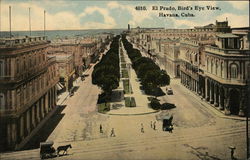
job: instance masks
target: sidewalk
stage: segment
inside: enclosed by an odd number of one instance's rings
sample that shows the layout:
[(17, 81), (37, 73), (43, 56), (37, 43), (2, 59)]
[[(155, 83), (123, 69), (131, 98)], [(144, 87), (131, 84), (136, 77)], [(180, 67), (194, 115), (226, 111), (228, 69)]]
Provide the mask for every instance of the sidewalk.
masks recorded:
[[(57, 105), (62, 105), (65, 101), (66, 100), (69, 98), (69, 93), (70, 92), (66, 91), (64, 92), (59, 95), (58, 94), (58, 98)], [(73, 86), (79, 86), (79, 83), (82, 82), (81, 79), (81, 77), (79, 77), (74, 81), (73, 82)], [(96, 63), (98, 63), (97, 61), (94, 65), (93, 63), (92, 66), (86, 69), (83, 73), (84, 74), (88, 74), (90, 70)], [(100, 59), (102, 58), (103, 54), (107, 52), (107, 51), (110, 47), (110, 44), (109, 44), (106, 50), (105, 49), (103, 53), (100, 53)], [(91, 76), (90, 74), (89, 76)]]
[[(227, 119), (231, 119), (245, 121), (246, 119), (245, 117), (241, 117), (232, 115), (228, 115), (228, 116), (223, 113), (220, 109), (215, 107), (208, 102), (204, 100), (203, 100), (196, 94), (185, 87), (181, 84), (179, 80), (181, 79), (172, 78), (171, 76), (171, 80), (173, 80), (173, 79), (177, 81), (179, 85), (187, 89), (191, 95), (205, 107), (211, 111), (218, 117)], [(146, 53), (142, 51), (132, 43), (129, 41), (133, 46), (133, 47), (141, 51), (142, 56), (148, 57)], [(160, 67), (162, 68), (162, 64)], [(160, 63), (156, 64), (159, 65), (159, 64)]]
[(68, 91), (64, 91), (66, 92), (61, 93), (58, 97), (57, 105), (62, 105), (69, 96), (69, 92)]
[(191, 96), (197, 100), (199, 103), (200, 101), (200, 104), (209, 110), (217, 116), (217, 117), (226, 119), (230, 119), (244, 121), (247, 119), (245, 117), (241, 117), (232, 115), (228, 115), (228, 116), (223, 113), (220, 109), (215, 107), (208, 102), (204, 100), (200, 99), (202, 98), (196, 94), (185, 87), (180, 83), (180, 79), (175, 79), (176, 83), (180, 86), (184, 88), (189, 92)]

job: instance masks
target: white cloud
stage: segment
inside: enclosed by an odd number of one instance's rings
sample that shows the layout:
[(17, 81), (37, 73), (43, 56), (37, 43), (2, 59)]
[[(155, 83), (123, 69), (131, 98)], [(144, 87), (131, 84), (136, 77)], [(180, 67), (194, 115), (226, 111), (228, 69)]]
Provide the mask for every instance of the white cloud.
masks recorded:
[[(119, 20), (123, 20), (124, 13), (128, 13), (132, 16), (125, 17), (129, 19), (128, 23), (133, 27), (145, 25), (145, 22), (148, 21), (148, 26), (158, 26), (153, 24), (154, 22), (159, 23), (159, 21), (154, 20), (159, 19), (158, 15), (159, 11), (152, 11), (152, 6), (150, 2), (143, 6), (147, 6), (147, 11), (139, 11), (135, 9), (135, 6), (141, 6), (139, 2), (135, 2), (128, 4), (122, 2), (112, 1), (106, 3), (103, 7), (93, 6), (85, 8), (81, 13), (77, 13), (74, 7), (77, 4), (69, 1), (59, 1), (56, 3), (52, 1), (47, 0), (39, 1), (29, 1), (25, 2), (11, 1), (2, 1), (1, 12), (1, 30), (9, 30), (9, 18), (8, 14), (9, 5), (13, 6), (12, 7), (12, 30), (29, 30), (28, 21), (28, 8), (31, 7), (31, 18), (32, 30), (43, 30), (43, 14), (44, 10), (43, 6), (49, 10), (56, 7), (57, 12), (54, 13), (47, 11), (46, 16), (46, 29), (50, 30), (67, 29), (78, 29), (103, 28), (108, 29), (110, 28), (121, 27), (112, 16), (114, 9), (118, 15), (115, 15), (121, 18)], [(203, 13), (192, 19), (162, 18), (162, 23), (166, 23), (165, 24), (167, 28), (168, 22), (172, 23), (177, 28), (181, 26), (187, 26), (191, 28), (195, 26), (201, 26), (206, 25), (209, 23), (214, 23), (216, 19), (220, 21), (225, 20), (228, 16), (229, 24), (233, 27), (248, 26), (248, 15), (235, 15), (238, 13), (226, 13), (215, 17), (213, 12), (204, 11)], [(161, 2), (157, 1), (153, 3), (153, 5), (174, 6), (193, 6), (197, 5), (202, 6), (210, 5), (215, 6), (221, 4), (215, 1), (208, 1), (196, 2), (196, 1)], [(89, 20), (82, 24), (81, 25), (80, 20), (90, 15), (95, 14), (95, 11), (99, 13), (103, 16), (104, 22), (96, 22)], [(223, 2), (227, 4), (230, 3), (234, 7), (238, 9), (246, 10), (248, 6), (247, 7), (248, 2), (237, 2)], [(171, 11), (164, 11), (164, 13), (171, 13)], [(198, 18), (201, 20), (198, 21), (194, 18)], [(215, 14), (221, 14), (219, 11)], [(67, 10), (63, 9), (67, 6)], [(202, 18), (206, 13), (206, 17)], [(212, 16), (209, 15), (213, 14)]]
[[(28, 10), (29, 6), (31, 9), (31, 26), (32, 30), (43, 30), (44, 24), (44, 8), (43, 8), (39, 6), (35, 3), (3, 3), (2, 5), (2, 9), (1, 30), (9, 30), (9, 5), (13, 6), (12, 7), (12, 30), (16, 30), (20, 31), (29, 29)], [(78, 16), (71, 12), (60, 12), (53, 14), (46, 12), (46, 29), (50, 30), (67, 29), (79, 29), (80, 27), (80, 23), (78, 17)]]
[(120, 7), (120, 3), (119, 5), (116, 1), (112, 1), (110, 2), (106, 5), (110, 8), (116, 8)]
[[(148, 24), (151, 25), (153, 21), (154, 23), (155, 18), (158, 18), (159, 11), (154, 11), (151, 9), (153, 5), (143, 5), (147, 7), (147, 11), (139, 11), (135, 10), (135, 6), (137, 5), (126, 5), (118, 3), (113, 1), (108, 3), (107, 6), (112, 9), (117, 8), (121, 10), (125, 10), (130, 13), (132, 17), (130, 21), (128, 23), (135, 27), (138, 26), (140, 26), (143, 21), (147, 20), (152, 21)], [(154, 6), (171, 6), (176, 8), (179, 6), (193, 6), (191, 7), (198, 6), (204, 6), (202, 7), (211, 6), (215, 6), (217, 5), (216, 1), (204, 1), (200, 2), (198, 1), (194, 1), (190, 2), (190, 1), (173, 2), (169, 2), (165, 3), (159, 1), (154, 3)], [(191, 27), (204, 25), (208, 25), (207, 24), (200, 22), (201, 23), (197, 23), (191, 20), (184, 20), (176, 18), (171, 18), (170, 22), (172, 20), (176, 27), (177, 28), (180, 26), (185, 25)], [(209, 11), (203, 11), (206, 12), (206, 16), (209, 16), (214, 13)], [(167, 24), (168, 19), (163, 19), (163, 23)], [(175, 12), (167, 11), (165, 9), (164, 13), (173, 13)]]
[(246, 16), (242, 15), (237, 15), (230, 13), (227, 13), (220, 15), (216, 17), (216, 20), (221, 21), (225, 21), (227, 17), (230, 26), (233, 27), (245, 27), (249, 26), (249, 16), (245, 15)]
[(117, 2), (110, 2), (106, 5), (109, 7), (113, 9), (116, 8), (121, 10), (125, 10), (129, 13), (131, 14), (132, 18), (128, 23), (134, 26), (140, 25), (144, 20), (149, 19), (147, 20), (151, 20), (153, 19), (153, 15), (156, 15), (157, 12), (151, 10), (152, 6), (150, 5), (143, 5), (146, 6), (147, 10), (148, 11), (139, 11), (135, 9), (135, 5), (128, 5), (120, 4)]
[(182, 26), (188, 26), (190, 28), (194, 28), (196, 26), (203, 26), (208, 24), (206, 22), (206, 24), (202, 22), (198, 23), (193, 21), (182, 19), (176, 19), (172, 22), (174, 22), (174, 26), (177, 26), (174, 28), (178, 28)]
[(229, 5), (230, 4), (235, 8), (240, 10), (245, 9), (248, 7), (249, 3), (248, 1), (228, 1)]
[(104, 29), (114, 28), (116, 25), (116, 23), (113, 17), (111, 17), (109, 11), (107, 9), (94, 6), (95, 7), (88, 7), (84, 10), (85, 11), (78, 16), (81, 17), (85, 17), (85, 16), (93, 14), (94, 12), (98, 12), (102, 15), (104, 19), (104, 23), (92, 22), (86, 22), (83, 26), (83, 28), (106, 28)]

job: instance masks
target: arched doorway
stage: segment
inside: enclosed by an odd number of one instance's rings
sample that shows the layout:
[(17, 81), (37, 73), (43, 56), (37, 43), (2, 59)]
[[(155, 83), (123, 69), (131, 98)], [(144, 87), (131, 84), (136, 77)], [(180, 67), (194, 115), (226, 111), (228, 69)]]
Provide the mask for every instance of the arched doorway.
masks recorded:
[(224, 89), (222, 86), (220, 89), (220, 109), (223, 110), (224, 108), (224, 98), (225, 100), (224, 93), (225, 95)]
[(232, 89), (230, 92), (230, 94), (229, 105), (231, 114), (236, 115), (238, 115), (239, 111), (240, 99), (240, 94), (236, 89)]
[(209, 101), (210, 99), (210, 82), (211, 81), (207, 80), (207, 87), (206, 100)]
[(215, 106), (218, 107), (219, 105), (219, 88), (217, 84), (215, 84), (215, 97), (214, 102), (215, 100)]
[(180, 77), (180, 65), (177, 65), (177, 77)]
[(210, 85), (211, 89), (210, 102), (212, 104), (214, 104), (214, 99), (215, 95), (214, 97), (215, 93), (214, 94), (215, 87), (214, 89), (215, 86), (213, 82), (211, 80), (211, 84)]

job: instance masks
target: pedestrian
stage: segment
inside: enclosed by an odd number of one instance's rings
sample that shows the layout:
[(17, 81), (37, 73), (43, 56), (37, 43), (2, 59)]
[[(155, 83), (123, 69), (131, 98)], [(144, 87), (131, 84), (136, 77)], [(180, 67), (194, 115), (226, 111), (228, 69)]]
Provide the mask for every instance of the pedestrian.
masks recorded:
[(154, 121), (153, 125), (153, 129), (156, 130), (156, 121)]
[(102, 126), (100, 123), (100, 133), (103, 133)]
[(151, 128), (153, 128), (153, 124), (151, 120), (151, 125), (150, 123)]
[(169, 133), (172, 133), (173, 127), (173, 125), (170, 125), (169, 129)]
[(110, 137), (115, 137), (114, 128), (112, 128)]
[(234, 150), (237, 149), (233, 146), (230, 146), (229, 148), (231, 151), (231, 160), (232, 160), (236, 159), (234, 157)]
[(144, 133), (144, 130), (143, 123), (141, 123), (141, 132)]

